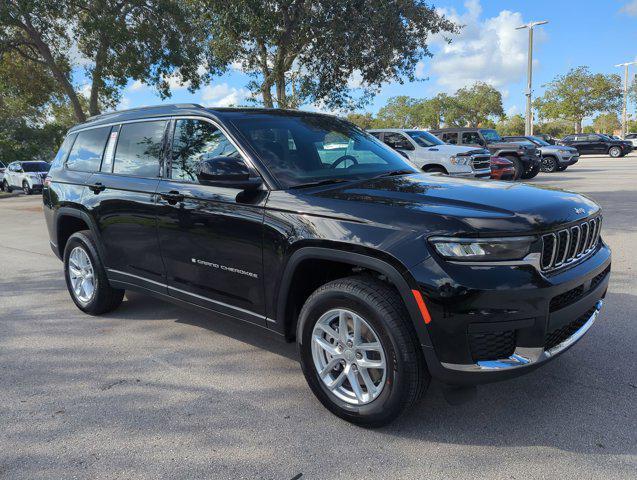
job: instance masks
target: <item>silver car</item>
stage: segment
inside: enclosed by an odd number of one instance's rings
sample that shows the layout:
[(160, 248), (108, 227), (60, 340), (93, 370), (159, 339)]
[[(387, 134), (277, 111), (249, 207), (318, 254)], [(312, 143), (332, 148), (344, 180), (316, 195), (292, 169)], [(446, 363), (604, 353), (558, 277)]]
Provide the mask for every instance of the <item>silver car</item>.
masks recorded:
[(519, 142), (528, 142), (536, 146), (540, 153), (542, 158), (541, 163), (541, 171), (549, 173), (559, 171), (564, 171), (569, 166), (578, 162), (579, 158), (579, 151), (573, 147), (557, 145), (552, 145), (541, 138), (533, 136), (506, 136), (502, 137), (504, 141)]

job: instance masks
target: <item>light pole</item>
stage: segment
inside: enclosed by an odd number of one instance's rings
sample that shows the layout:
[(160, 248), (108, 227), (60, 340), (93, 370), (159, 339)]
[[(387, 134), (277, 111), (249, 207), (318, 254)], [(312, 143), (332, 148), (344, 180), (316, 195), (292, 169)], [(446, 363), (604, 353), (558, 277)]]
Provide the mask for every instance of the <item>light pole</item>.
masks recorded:
[(620, 64), (614, 66), (619, 67), (624, 67), (624, 87), (623, 98), (622, 121), (622, 131), (621, 136), (624, 140), (627, 132), (627, 106), (628, 84), (628, 77), (629, 65), (637, 64), (637, 60), (632, 62), (627, 62)]
[(525, 94), (526, 96), (526, 110), (525, 131), (525, 135), (533, 135), (532, 105), (532, 65), (533, 43), (533, 27), (549, 23), (546, 21), (542, 21), (530, 22), (524, 25), (517, 27), (518, 30), (528, 28), (529, 33), (528, 48), (527, 86)]

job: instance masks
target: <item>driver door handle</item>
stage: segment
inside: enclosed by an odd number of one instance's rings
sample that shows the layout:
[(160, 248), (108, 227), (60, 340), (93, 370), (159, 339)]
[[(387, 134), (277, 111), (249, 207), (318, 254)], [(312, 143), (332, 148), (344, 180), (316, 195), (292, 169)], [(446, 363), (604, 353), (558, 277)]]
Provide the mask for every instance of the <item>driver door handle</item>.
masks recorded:
[(171, 191), (163, 193), (160, 194), (160, 197), (164, 200), (165, 200), (171, 205), (175, 205), (176, 203), (181, 202), (185, 199), (185, 196), (178, 191), (174, 190), (171, 190)]
[(100, 182), (97, 182), (92, 185), (89, 185), (88, 188), (96, 194), (98, 194), (106, 189), (106, 186), (104, 185)]

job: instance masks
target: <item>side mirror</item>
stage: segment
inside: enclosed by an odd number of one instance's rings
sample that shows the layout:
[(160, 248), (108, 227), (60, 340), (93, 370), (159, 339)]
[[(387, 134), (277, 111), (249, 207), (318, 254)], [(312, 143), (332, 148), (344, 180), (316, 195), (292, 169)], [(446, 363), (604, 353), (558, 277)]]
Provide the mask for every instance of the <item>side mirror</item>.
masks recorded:
[(486, 143), (482, 138), (478, 138), (477, 143), (482, 146), (485, 146), (486, 144)]
[(241, 158), (220, 156), (207, 159), (201, 162), (198, 169), (197, 176), (199, 183), (203, 185), (211, 185), (246, 190), (258, 188), (262, 183), (261, 178), (250, 177), (250, 171)]

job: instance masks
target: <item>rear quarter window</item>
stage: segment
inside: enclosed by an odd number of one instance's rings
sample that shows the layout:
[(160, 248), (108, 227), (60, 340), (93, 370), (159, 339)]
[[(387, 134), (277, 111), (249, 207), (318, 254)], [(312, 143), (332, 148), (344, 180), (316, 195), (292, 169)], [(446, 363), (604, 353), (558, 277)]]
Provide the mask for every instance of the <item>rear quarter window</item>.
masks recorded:
[(94, 172), (99, 171), (103, 153), (111, 127), (110, 126), (91, 129), (79, 132), (75, 141), (70, 151), (66, 165), (68, 169), (87, 172)]
[(55, 169), (60, 167), (66, 159), (76, 137), (75, 133), (66, 137), (63, 142), (54, 158), (51, 163), (51, 169)]

